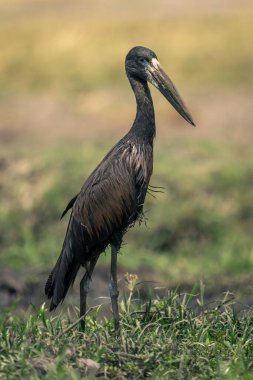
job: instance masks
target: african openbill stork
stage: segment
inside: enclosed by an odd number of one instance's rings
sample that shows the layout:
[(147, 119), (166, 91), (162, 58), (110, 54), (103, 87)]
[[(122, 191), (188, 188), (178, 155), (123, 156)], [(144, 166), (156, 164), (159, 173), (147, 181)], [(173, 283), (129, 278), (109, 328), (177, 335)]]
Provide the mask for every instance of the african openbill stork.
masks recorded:
[[(86, 314), (86, 299), (90, 284), (93, 271), (100, 254), (105, 251), (107, 246), (111, 245), (111, 271), (109, 288), (114, 319), (115, 332), (119, 333), (119, 322), (117, 276), (117, 254), (121, 246), (123, 235), (135, 222), (142, 214), (143, 206), (153, 168), (153, 142), (155, 135), (155, 117), (152, 99), (147, 82), (153, 84), (164, 96), (187, 122), (194, 125), (192, 118), (174, 85), (162, 68), (155, 53), (147, 48), (138, 46), (131, 49), (127, 55), (125, 63), (126, 73), (136, 98), (137, 106), (137, 112), (133, 125), (129, 131), (109, 152), (88, 178), (79, 192), (69, 203), (63, 213), (62, 218), (68, 210), (72, 209), (66, 234), (61, 253), (47, 281), (45, 288), (45, 293), (51, 301), (50, 311), (55, 309), (59, 303), (63, 301), (70, 286), (74, 281), (80, 266), (85, 267), (86, 271), (80, 283), (80, 317)], [(86, 327), (84, 318), (81, 323), (82, 331)]]

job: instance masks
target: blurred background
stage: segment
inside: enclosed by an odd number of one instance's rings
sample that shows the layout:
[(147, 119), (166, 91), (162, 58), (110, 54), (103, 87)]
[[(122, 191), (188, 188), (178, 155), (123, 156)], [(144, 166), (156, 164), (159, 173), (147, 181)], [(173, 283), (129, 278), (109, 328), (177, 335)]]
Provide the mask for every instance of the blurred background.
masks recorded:
[[(145, 294), (154, 286), (189, 290), (201, 283), (206, 289), (206, 297), (211, 299), (227, 290), (233, 292), (238, 302), (249, 305), (253, 303), (252, 271), (253, 267), (253, 152), (252, 148), (253, 126), (253, 51), (252, 46), (253, 24), (253, 5), (251, 0), (215, 0), (211, 1), (189, 0), (124, 1), (112, 0), (75, 1), (65, 0), (0, 0), (0, 278), (0, 306), (25, 310), (29, 304), (39, 305), (44, 301), (43, 290), (47, 276), (59, 255), (68, 219), (59, 222), (59, 218), (68, 201), (77, 193), (88, 175), (108, 151), (129, 129), (135, 116), (135, 100), (125, 75), (124, 62), (125, 56), (131, 47), (141, 44), (154, 50), (163, 66), (176, 85), (192, 114), (198, 128), (191, 128), (153, 87), (152, 90), (156, 111), (157, 131), (154, 171), (151, 184), (164, 187), (164, 193), (146, 199), (146, 224), (138, 225), (127, 234), (119, 259), (119, 283), (124, 287), (124, 273), (138, 274)], [(108, 251), (97, 264), (91, 291), (91, 299), (108, 295), (107, 287), (110, 255)], [(78, 281), (67, 302), (76, 297)]]

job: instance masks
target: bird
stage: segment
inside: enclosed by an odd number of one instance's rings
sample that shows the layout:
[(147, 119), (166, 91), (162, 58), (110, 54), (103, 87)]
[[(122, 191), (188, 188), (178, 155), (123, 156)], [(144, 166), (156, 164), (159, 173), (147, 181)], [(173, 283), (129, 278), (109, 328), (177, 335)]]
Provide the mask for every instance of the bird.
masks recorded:
[(120, 324), (118, 303), (117, 268), (117, 257), (121, 247), (124, 234), (143, 216), (143, 207), (153, 169), (153, 144), (156, 132), (154, 108), (148, 82), (155, 86), (180, 115), (189, 123), (195, 126), (191, 115), (184, 103), (177, 89), (160, 64), (156, 55), (151, 49), (141, 46), (136, 46), (131, 49), (126, 56), (125, 63), (126, 74), (135, 96), (137, 109), (135, 118), (131, 128), (112, 148), (89, 176), (79, 192), (67, 205), (63, 212), (62, 217), (71, 209), (69, 221), (60, 255), (45, 285), (45, 294), (51, 301), (49, 311), (55, 310), (59, 304), (63, 302), (70, 286), (72, 286), (80, 267), (84, 267), (85, 272), (80, 282), (80, 329), (85, 332), (85, 320), (88, 294), (94, 269), (98, 259), (109, 245), (111, 249), (110, 277), (109, 288), (114, 324), (114, 330), (117, 336), (120, 330)]

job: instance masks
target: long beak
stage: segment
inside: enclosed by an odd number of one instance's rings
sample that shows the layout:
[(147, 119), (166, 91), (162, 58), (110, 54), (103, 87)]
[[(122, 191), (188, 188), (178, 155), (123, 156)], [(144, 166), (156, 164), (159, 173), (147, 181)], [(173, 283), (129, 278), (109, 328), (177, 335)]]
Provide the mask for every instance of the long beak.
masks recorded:
[(177, 90), (173, 83), (167, 75), (160, 64), (157, 59), (153, 58), (151, 64), (148, 64), (147, 69), (148, 78), (149, 82), (153, 84), (164, 96), (171, 104), (184, 119), (192, 125), (195, 126), (191, 115), (184, 103)]

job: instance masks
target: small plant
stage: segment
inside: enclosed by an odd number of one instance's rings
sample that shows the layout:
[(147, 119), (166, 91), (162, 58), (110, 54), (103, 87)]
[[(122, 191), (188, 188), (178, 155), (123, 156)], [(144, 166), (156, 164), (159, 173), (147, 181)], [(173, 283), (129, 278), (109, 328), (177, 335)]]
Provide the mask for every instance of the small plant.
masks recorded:
[(132, 299), (137, 282), (138, 278), (139, 277), (135, 274), (131, 274), (127, 273), (126, 274), (124, 278), (126, 285), (126, 287), (129, 292), (129, 293), (126, 299), (122, 300), (121, 304), (120, 305), (123, 312), (125, 312), (129, 313), (130, 311), (130, 310)]

